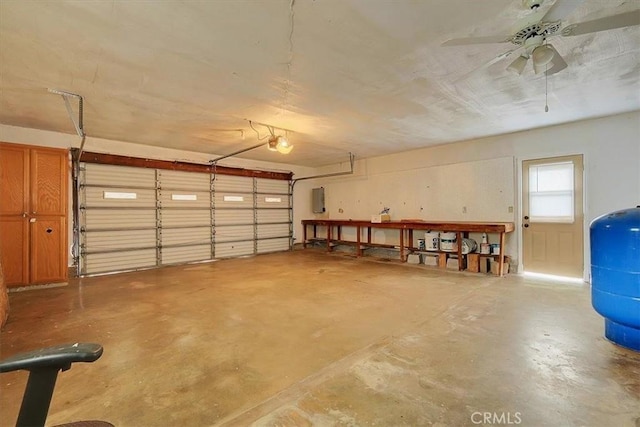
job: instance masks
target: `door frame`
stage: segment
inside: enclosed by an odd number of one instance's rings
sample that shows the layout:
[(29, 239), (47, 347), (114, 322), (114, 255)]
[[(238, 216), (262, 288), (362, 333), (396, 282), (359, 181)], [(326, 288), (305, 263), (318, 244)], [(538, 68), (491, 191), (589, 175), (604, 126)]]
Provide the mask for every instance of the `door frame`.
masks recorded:
[(588, 176), (587, 171), (589, 163), (589, 155), (585, 152), (565, 151), (560, 152), (542, 152), (535, 155), (520, 156), (516, 156), (516, 192), (517, 196), (515, 218), (516, 235), (518, 252), (518, 272), (524, 272), (523, 253), (524, 240), (523, 235), (523, 162), (526, 161), (542, 159), (552, 159), (557, 157), (576, 156), (581, 155), (583, 168), (582, 179), (582, 198), (583, 220), (583, 280), (590, 284), (590, 261), (589, 222), (590, 214), (588, 207)]

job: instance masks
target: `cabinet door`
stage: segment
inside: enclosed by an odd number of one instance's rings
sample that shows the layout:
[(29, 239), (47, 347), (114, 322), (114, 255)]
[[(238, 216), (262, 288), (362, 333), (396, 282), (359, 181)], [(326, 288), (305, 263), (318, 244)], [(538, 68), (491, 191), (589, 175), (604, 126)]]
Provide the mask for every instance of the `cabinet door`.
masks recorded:
[(34, 215), (65, 215), (67, 210), (67, 182), (68, 178), (67, 173), (68, 155), (66, 151), (41, 149), (33, 149), (30, 154), (31, 156), (31, 172), (30, 177), (31, 203), (29, 214)]
[(7, 144), (0, 144), (0, 192), (1, 196), (0, 205), (0, 215), (21, 215), (27, 212), (28, 208), (29, 174), (29, 149), (24, 147)]
[(30, 231), (30, 283), (37, 283), (63, 281), (67, 279), (67, 255), (66, 257), (67, 244), (66, 217), (62, 216), (40, 216), (29, 219)]
[(29, 283), (28, 232), (29, 234), (28, 219), (18, 216), (0, 216), (0, 255), (4, 273), (4, 278), (7, 286), (17, 286)]

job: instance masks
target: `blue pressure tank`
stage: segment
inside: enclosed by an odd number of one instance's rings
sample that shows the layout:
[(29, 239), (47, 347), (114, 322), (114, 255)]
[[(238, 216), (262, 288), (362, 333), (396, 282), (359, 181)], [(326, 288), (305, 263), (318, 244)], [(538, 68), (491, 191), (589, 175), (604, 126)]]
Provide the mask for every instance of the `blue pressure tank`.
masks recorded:
[(593, 221), (590, 226), (591, 267), (592, 283), (592, 304), (595, 310), (605, 318), (605, 337), (618, 345), (640, 352), (640, 205), (635, 208), (622, 210), (601, 216)]

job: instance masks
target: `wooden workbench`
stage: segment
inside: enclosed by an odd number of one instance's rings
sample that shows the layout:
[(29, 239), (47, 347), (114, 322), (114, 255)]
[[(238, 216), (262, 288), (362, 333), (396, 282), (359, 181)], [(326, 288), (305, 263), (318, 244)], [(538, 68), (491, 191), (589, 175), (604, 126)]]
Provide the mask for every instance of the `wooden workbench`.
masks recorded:
[[(313, 226), (313, 239), (318, 240), (317, 231), (317, 226), (326, 226), (326, 242), (328, 252), (332, 250), (332, 244), (356, 244), (356, 256), (362, 256), (362, 247), (378, 247), (395, 248), (396, 245), (379, 244), (371, 242), (372, 229), (399, 229), (399, 241), (400, 259), (406, 262), (406, 256), (409, 252), (413, 241), (413, 230), (426, 230), (456, 233), (459, 270), (464, 270), (461, 239), (468, 236), (469, 232), (486, 233), (499, 233), (500, 251), (498, 256), (499, 266), (498, 275), (504, 275), (503, 266), (504, 262), (505, 234), (514, 231), (514, 223), (510, 222), (454, 222), (398, 221), (375, 223), (363, 220), (311, 219), (302, 221), (304, 236), (303, 245), (306, 249), (306, 244), (311, 241), (308, 237), (308, 227)], [(342, 239), (342, 230), (344, 226), (356, 228), (357, 241), (346, 241)], [(361, 232), (363, 228), (367, 228), (367, 241), (362, 243)]]

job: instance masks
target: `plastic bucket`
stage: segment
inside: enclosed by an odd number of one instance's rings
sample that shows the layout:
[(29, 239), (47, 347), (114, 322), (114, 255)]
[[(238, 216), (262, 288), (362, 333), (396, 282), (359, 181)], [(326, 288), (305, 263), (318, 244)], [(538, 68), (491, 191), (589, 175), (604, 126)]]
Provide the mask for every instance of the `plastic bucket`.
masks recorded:
[(452, 252), (457, 251), (456, 238), (456, 232), (444, 232), (440, 234), (440, 250), (447, 252)]
[(425, 232), (425, 249), (428, 251), (438, 251), (440, 246), (439, 244), (440, 234), (439, 232), (435, 232), (427, 231), (429, 232)]

